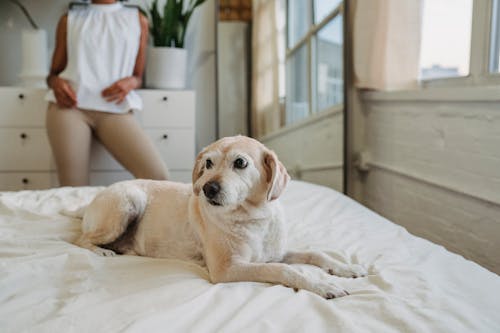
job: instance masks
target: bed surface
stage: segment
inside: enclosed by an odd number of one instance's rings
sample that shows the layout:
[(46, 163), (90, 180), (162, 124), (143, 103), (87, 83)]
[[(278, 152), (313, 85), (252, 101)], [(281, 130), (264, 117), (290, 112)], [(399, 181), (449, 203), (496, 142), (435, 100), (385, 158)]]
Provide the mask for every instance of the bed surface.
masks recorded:
[[(500, 277), (467, 260), (423, 239), (412, 236), (405, 229), (390, 222), (346, 197), (329, 189), (293, 180), (282, 197), (289, 223), (289, 249), (320, 249), (345, 262), (364, 264), (370, 275), (365, 278), (353, 279), (335, 278), (341, 286), (350, 292), (351, 296), (328, 300), (306, 291), (295, 292), (282, 286), (248, 282), (212, 285), (205, 269), (188, 262), (130, 256), (102, 257), (68, 243), (79, 233), (80, 221), (59, 214), (60, 209), (73, 209), (90, 201), (100, 188), (64, 188), (41, 191), (6, 192), (0, 194), (0, 332), (232, 332), (500, 332)], [(299, 264), (296, 268), (318, 277), (319, 269)]]

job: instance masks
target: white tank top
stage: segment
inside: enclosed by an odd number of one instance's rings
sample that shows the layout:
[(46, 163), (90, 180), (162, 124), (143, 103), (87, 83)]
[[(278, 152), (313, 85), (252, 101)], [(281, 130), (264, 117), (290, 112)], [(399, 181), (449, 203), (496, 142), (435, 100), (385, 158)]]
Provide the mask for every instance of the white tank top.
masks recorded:
[[(70, 82), (77, 96), (77, 108), (116, 113), (125, 113), (132, 109), (137, 110), (142, 109), (142, 102), (140, 97), (135, 91), (131, 91), (122, 103), (108, 102), (101, 96), (103, 90), (118, 80), (132, 75), (139, 49), (141, 30), (138, 10), (134, 8), (128, 8), (119, 3), (112, 4), (91, 4), (84, 8), (69, 10), (67, 22), (67, 67), (58, 75)], [(56, 102), (52, 89), (47, 96), (48, 101)]]

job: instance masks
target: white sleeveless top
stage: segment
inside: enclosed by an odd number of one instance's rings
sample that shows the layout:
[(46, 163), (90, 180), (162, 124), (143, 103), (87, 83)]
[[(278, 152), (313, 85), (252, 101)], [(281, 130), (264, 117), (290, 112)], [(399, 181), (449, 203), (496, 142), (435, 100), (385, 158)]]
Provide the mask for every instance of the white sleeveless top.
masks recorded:
[[(77, 96), (77, 108), (116, 113), (124, 113), (129, 111), (142, 109), (142, 102), (140, 96), (134, 91), (129, 92), (124, 101), (118, 105), (114, 102), (107, 102), (101, 95), (103, 90), (118, 80), (132, 75), (139, 49), (141, 30), (138, 10), (134, 8), (128, 8), (119, 3), (112, 4), (91, 4), (84, 8), (69, 10), (67, 24), (67, 67), (58, 75), (70, 82)], [(47, 96), (48, 101), (57, 102), (51, 89)]]

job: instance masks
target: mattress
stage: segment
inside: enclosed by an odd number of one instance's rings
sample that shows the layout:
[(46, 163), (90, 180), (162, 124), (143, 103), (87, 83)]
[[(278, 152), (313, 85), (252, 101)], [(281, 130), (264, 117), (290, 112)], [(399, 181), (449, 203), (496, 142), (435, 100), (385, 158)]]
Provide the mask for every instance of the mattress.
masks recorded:
[[(0, 194), (0, 332), (307, 332), (500, 332), (500, 277), (476, 264), (439, 246), (410, 234), (405, 230), (341, 194), (326, 188), (302, 182), (292, 181), (281, 198), (288, 218), (289, 249), (319, 249), (344, 262), (362, 264), (370, 273), (366, 278), (351, 279), (332, 277), (340, 286), (349, 291), (350, 296), (328, 300), (306, 291), (295, 292), (284, 286), (250, 282), (211, 284), (205, 268), (189, 262), (133, 256), (101, 257), (69, 243), (79, 234), (80, 220), (63, 215), (61, 211), (75, 209), (88, 203), (102, 188), (91, 187), (54, 189), (39, 191), (5, 192)], [(320, 277), (320, 269), (307, 265), (295, 265), (304, 273)]]

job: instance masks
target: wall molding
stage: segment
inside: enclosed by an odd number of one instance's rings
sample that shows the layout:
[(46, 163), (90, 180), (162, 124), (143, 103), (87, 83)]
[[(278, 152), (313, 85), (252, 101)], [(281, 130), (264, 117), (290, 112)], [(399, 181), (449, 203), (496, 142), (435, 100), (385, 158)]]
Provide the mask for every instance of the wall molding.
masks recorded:
[(258, 138), (263, 143), (277, 138), (291, 132), (296, 131), (309, 126), (310, 125), (325, 119), (328, 118), (343, 114), (343, 105), (332, 107), (332, 108), (326, 111), (322, 112), (316, 113), (303, 120), (298, 122), (279, 129), (271, 133)]
[(481, 86), (477, 87), (465, 86), (460, 87), (430, 87), (412, 90), (400, 91), (366, 91), (361, 94), (364, 102), (444, 102), (496, 102), (500, 101), (500, 86)]
[(368, 166), (378, 169), (411, 179), (415, 181), (424, 183), (431, 186), (436, 187), (452, 192), (490, 204), (500, 206), (500, 201), (493, 199), (487, 197), (479, 194), (467, 192), (466, 191), (456, 187), (448, 185), (434, 179), (431, 179), (403, 169), (387, 165), (383, 163), (374, 161), (370, 161)]
[(330, 163), (310, 165), (296, 165), (296, 166), (289, 169), (289, 172), (293, 175), (299, 179), (302, 179), (302, 176), (306, 173), (325, 171), (343, 169), (344, 165), (340, 162), (333, 162), (335, 163)]
[(343, 163), (339, 162), (335, 162), (337, 163), (318, 164), (314, 165), (299, 165), (294, 169), (304, 172), (321, 171), (326, 170), (343, 168)]

